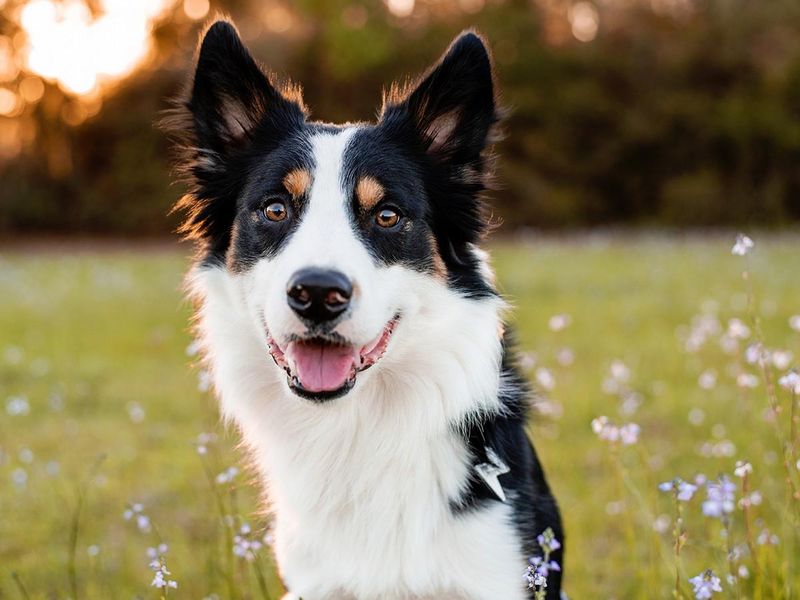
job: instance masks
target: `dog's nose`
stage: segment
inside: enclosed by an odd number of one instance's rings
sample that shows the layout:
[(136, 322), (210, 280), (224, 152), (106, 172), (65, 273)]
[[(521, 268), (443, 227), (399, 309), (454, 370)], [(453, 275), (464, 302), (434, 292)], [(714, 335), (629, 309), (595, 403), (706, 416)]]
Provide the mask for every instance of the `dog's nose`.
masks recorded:
[(352, 285), (349, 279), (342, 273), (334, 270), (315, 268), (305, 268), (295, 273), (289, 282), (287, 289), (287, 301), (290, 307), (302, 318), (317, 323), (333, 320), (345, 311), (349, 305), (352, 294)]

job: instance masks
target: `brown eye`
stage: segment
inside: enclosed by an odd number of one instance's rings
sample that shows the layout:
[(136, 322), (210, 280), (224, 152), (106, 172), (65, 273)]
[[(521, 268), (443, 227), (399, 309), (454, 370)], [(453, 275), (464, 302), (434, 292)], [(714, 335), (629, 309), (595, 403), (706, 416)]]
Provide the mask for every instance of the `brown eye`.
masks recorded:
[(394, 227), (400, 221), (400, 216), (396, 210), (385, 208), (377, 213), (376, 218), (376, 222), (380, 227), (387, 228)]
[(264, 208), (264, 216), (271, 221), (277, 222), (286, 219), (287, 213), (286, 206), (281, 202), (273, 202)]

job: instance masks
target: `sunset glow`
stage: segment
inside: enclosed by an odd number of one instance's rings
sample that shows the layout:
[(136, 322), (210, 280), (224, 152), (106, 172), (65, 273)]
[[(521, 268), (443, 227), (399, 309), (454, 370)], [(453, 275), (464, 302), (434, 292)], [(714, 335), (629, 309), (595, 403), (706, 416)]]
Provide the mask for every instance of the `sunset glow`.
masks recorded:
[(100, 0), (100, 15), (93, 15), (83, 0), (67, 0), (60, 2), (49, 0), (32, 0), (21, 9), (20, 23), (28, 38), (28, 45), (25, 57), (27, 69), (55, 83), (69, 93), (80, 96), (92, 94), (102, 82), (118, 80), (133, 71), (148, 55), (151, 49), (151, 30), (154, 22), (175, 4), (175, 0)]
[(415, 6), (415, 0), (385, 0), (387, 7), (392, 14), (398, 17), (408, 17), (413, 13)]

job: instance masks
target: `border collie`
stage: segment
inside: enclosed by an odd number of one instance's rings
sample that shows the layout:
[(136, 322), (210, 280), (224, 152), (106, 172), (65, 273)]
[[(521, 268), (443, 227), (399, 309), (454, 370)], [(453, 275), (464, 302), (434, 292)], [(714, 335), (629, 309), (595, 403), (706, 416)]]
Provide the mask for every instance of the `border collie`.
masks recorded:
[[(560, 541), (563, 535), (557, 508), (525, 429), (529, 389), (517, 369), (503, 321), (504, 305), (481, 244), (489, 223), (482, 198), (491, 170), (490, 149), (500, 117), (490, 52), (479, 34), (466, 31), (453, 42), (441, 59), (414, 83), (389, 89), (376, 123), (333, 125), (310, 120), (298, 87), (282, 84), (256, 64), (229, 21), (217, 21), (208, 28), (200, 45), (194, 77), (173, 112), (170, 128), (179, 132), (180, 163), (190, 187), (176, 207), (186, 215), (181, 231), (198, 245), (198, 258), (187, 279), (196, 304), (199, 334), (225, 417), (236, 423), (262, 480), (274, 520), (274, 552), (290, 599), (432, 599), (521, 600), (535, 597), (524, 576), (529, 558), (542, 555), (536, 537), (550, 527)], [(550, 570), (545, 597), (558, 599), (562, 573)], [(550, 556), (561, 565), (563, 548)]]

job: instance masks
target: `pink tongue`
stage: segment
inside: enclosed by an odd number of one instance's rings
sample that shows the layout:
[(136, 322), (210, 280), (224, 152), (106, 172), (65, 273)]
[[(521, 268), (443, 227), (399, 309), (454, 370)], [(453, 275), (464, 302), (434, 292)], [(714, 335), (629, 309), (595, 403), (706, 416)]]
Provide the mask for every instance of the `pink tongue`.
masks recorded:
[(290, 363), (294, 363), (294, 370), (303, 388), (312, 392), (333, 391), (342, 387), (346, 382), (351, 372), (354, 362), (354, 352), (351, 347), (326, 345), (315, 343), (291, 342), (286, 349), (285, 354)]

